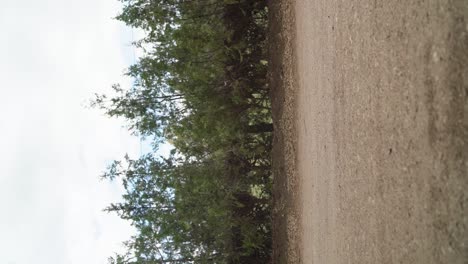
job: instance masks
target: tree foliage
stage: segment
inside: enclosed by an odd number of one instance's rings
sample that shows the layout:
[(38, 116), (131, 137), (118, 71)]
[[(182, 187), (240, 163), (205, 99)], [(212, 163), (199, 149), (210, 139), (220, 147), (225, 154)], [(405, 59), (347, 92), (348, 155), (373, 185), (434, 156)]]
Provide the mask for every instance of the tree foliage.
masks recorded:
[(131, 132), (154, 138), (155, 150), (160, 142), (169, 142), (175, 147), (169, 157), (158, 157), (152, 153), (135, 160), (128, 158), (113, 163), (103, 175), (107, 180), (120, 180), (126, 191), (121, 203), (112, 204), (105, 210), (117, 213), (121, 218), (129, 220), (138, 232), (126, 242), (127, 252), (109, 258), (109, 262), (117, 264), (144, 263), (265, 263), (269, 260), (271, 248), (270, 211), (271, 180), (270, 157), (272, 127), (268, 86), (266, 80), (267, 61), (265, 52), (267, 12), (266, 1), (258, 0), (121, 0), (124, 6), (117, 18), (132, 27), (144, 30), (146, 36), (133, 44), (146, 52), (126, 73), (134, 79), (133, 87), (126, 89), (114, 84), (114, 96), (97, 95), (92, 104), (103, 109), (107, 115), (126, 118)]

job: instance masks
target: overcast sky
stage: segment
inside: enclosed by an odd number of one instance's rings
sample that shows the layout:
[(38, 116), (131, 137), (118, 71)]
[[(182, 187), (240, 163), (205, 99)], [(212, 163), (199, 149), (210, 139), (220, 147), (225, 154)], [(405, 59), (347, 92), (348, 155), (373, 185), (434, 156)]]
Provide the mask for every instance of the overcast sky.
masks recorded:
[(118, 185), (99, 181), (98, 176), (110, 161), (121, 158), (126, 152), (135, 157), (140, 153), (139, 139), (132, 137), (123, 127), (123, 121), (107, 119), (100, 111), (85, 109), (84, 104), (96, 92), (106, 91), (114, 82), (129, 83), (122, 76), (123, 71), (133, 60), (132, 50), (128, 45), (131, 39), (131, 30), (111, 18), (118, 14), (120, 2), (113, 0), (0, 0), (0, 218), (0, 263), (11, 264), (81, 264), (106, 263), (107, 257), (120, 248), (120, 243), (131, 235), (131, 227), (116, 216), (103, 213), (102, 209), (110, 202), (119, 199), (121, 190)]

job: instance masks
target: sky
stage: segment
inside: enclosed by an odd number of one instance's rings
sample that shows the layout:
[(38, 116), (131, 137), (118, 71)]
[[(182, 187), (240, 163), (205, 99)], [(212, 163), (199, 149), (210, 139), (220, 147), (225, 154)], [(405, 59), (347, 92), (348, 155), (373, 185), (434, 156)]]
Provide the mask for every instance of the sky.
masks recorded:
[(132, 157), (140, 155), (140, 141), (126, 130), (124, 121), (105, 117), (100, 110), (86, 108), (87, 101), (95, 94), (109, 91), (112, 83), (130, 84), (123, 76), (123, 70), (133, 62), (133, 50), (130, 46), (132, 31), (121, 23), (112, 19), (120, 10), (120, 3), (116, 0), (0, 0), (0, 223), (0, 262), (7, 264), (82, 264), (107, 263), (107, 257), (121, 249), (121, 243), (132, 234), (131, 226), (116, 216), (101, 211), (110, 202), (119, 200), (122, 190), (118, 184), (100, 181), (98, 176), (112, 160), (122, 158), (126, 152)]

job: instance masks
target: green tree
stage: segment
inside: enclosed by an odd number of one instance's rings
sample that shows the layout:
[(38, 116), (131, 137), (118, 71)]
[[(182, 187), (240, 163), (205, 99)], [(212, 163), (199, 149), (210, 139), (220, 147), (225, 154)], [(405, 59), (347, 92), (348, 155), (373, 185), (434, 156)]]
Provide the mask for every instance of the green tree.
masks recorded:
[(271, 250), (270, 217), (271, 180), (270, 157), (272, 129), (269, 90), (266, 80), (267, 62), (265, 30), (267, 19), (266, 1), (236, 0), (123, 0), (124, 8), (117, 18), (132, 27), (141, 28), (147, 35), (133, 44), (145, 51), (144, 56), (128, 69), (127, 74), (135, 80), (130, 90), (114, 84), (114, 96), (96, 95), (93, 104), (103, 109), (107, 115), (126, 118), (131, 132), (154, 138), (155, 150), (162, 140), (171, 143), (174, 147), (171, 156), (166, 158), (156, 157), (152, 154), (133, 160), (127, 157), (122, 161), (115, 161), (102, 176), (107, 179), (121, 181), (125, 189), (122, 202), (111, 204), (106, 210), (130, 221), (138, 232), (126, 242), (127, 252), (110, 258), (110, 263), (264, 263), (269, 259)]

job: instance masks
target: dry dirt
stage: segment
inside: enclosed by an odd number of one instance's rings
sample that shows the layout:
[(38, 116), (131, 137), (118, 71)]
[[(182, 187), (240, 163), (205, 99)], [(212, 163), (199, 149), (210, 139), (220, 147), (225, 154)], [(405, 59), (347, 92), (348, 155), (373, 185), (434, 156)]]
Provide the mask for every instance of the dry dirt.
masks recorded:
[(425, 263), (468, 263), (468, 0), (272, 0), (270, 4), (271, 18), (270, 26), (271, 80), (275, 134), (273, 155), (274, 167), (274, 247), (273, 262), (278, 263)]

